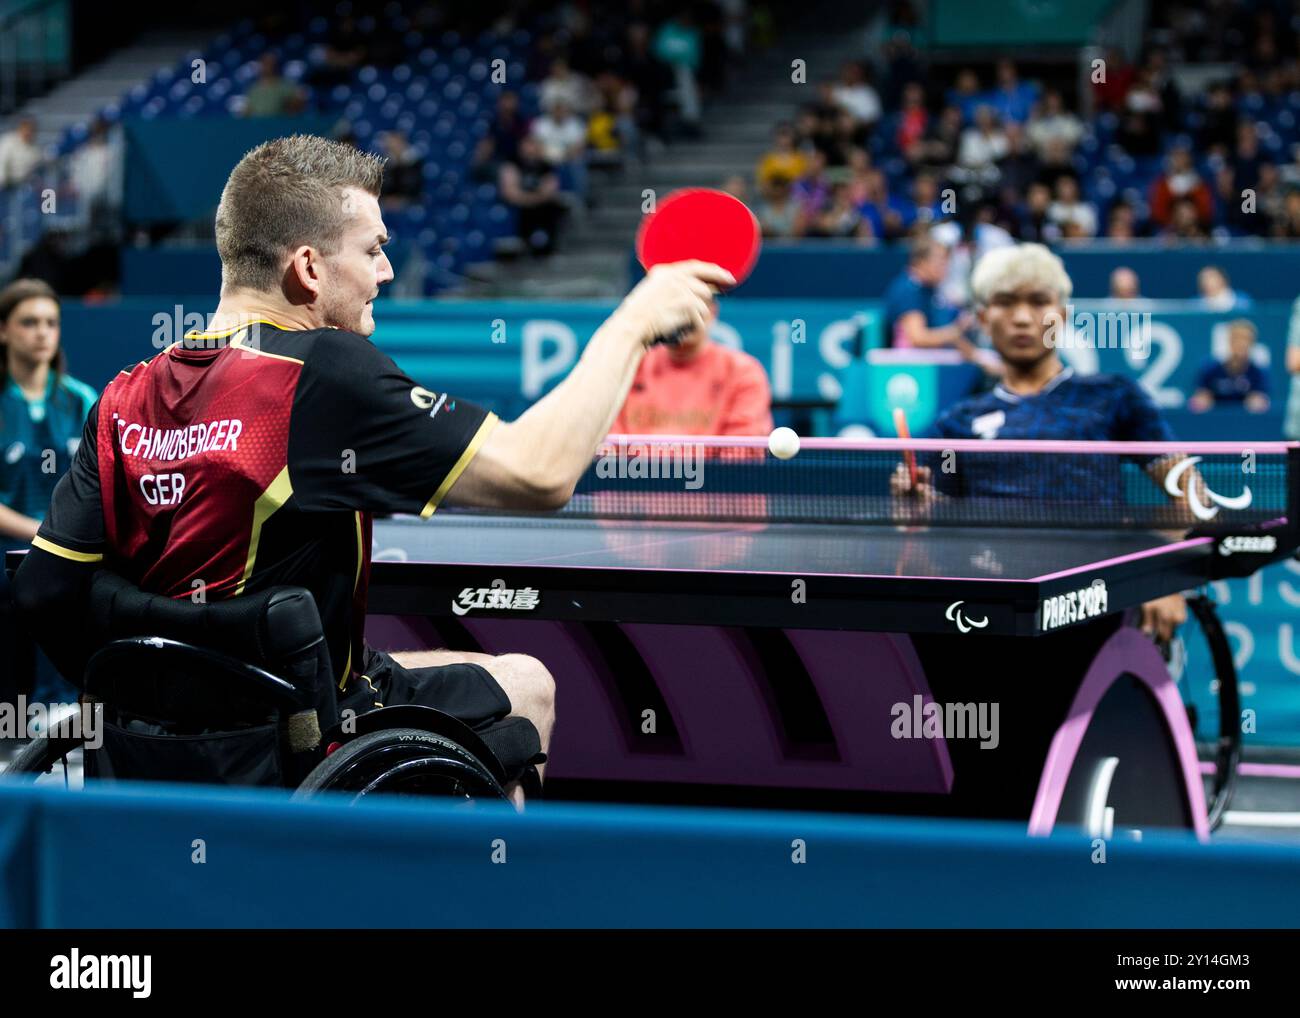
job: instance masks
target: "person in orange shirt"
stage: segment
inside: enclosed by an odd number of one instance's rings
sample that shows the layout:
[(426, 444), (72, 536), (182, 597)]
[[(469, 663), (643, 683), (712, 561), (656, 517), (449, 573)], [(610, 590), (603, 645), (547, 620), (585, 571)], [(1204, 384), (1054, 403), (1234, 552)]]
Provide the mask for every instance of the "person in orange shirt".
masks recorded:
[(655, 434), (715, 436), (769, 435), (773, 428), (770, 385), (762, 365), (752, 356), (712, 341), (708, 329), (718, 317), (718, 301), (711, 301), (708, 323), (683, 337), (677, 345), (656, 345), (643, 357), (627, 398), (610, 431), (614, 434)]

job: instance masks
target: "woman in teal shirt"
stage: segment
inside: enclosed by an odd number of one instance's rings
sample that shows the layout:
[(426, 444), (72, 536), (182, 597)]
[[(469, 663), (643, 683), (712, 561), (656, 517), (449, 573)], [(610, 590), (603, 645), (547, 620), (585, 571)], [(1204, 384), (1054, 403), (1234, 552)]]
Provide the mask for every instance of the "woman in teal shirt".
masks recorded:
[[(70, 465), (96, 394), (90, 387), (66, 374), (60, 339), (60, 306), (56, 292), (43, 281), (23, 278), (0, 290), (0, 552), (29, 546), (48, 507), (56, 483)], [(25, 691), (34, 669), (37, 678), (30, 698), (42, 702), (69, 702), (76, 694), (40, 655), (14, 618), (7, 575), (0, 568), (0, 653), (11, 674), (11, 689), (0, 683), (0, 700)]]

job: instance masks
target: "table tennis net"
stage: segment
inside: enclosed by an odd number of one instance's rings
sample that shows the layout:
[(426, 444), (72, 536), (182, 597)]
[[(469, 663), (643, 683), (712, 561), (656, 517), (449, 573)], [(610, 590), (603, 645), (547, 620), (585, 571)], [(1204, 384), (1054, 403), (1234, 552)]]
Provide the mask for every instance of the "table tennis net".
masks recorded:
[(735, 522), (1077, 528), (1185, 529), (1201, 524), (1249, 527), (1286, 519), (1291, 482), (1288, 447), (1273, 442), (1270, 451), (1246, 448), (1209, 452), (1150, 443), (1126, 452), (1118, 443), (1096, 443), (1102, 451), (1091, 451), (1085, 443), (1024, 443), (956, 442), (942, 449), (935, 441), (910, 444), (917, 468), (916, 488), (898, 440), (879, 450), (866, 443), (836, 445), (826, 439), (785, 461), (772, 456), (761, 439), (749, 445), (656, 441), (623, 442), (602, 447), (561, 516), (729, 523)]

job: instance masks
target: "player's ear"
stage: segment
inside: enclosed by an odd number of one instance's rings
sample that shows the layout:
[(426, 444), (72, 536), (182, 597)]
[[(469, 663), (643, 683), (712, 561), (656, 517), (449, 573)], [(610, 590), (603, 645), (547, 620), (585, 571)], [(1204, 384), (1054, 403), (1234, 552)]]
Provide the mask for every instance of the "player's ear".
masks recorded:
[(314, 300), (319, 296), (321, 285), (319, 270), (320, 255), (317, 250), (307, 244), (296, 248), (291, 257), (287, 274), (291, 283), (298, 291)]

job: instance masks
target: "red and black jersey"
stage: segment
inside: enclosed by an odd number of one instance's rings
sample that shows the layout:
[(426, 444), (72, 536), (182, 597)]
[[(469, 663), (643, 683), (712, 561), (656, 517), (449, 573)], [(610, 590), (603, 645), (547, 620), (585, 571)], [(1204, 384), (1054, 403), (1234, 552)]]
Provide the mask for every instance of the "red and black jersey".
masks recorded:
[(333, 329), (294, 331), (263, 321), (219, 333), (195, 333), (150, 360), (118, 373), (92, 410), (74, 464), (58, 485), (34, 545), (80, 562), (101, 560), (148, 591), (178, 597), (226, 598), (279, 585), (300, 585), (313, 592), (322, 618), (335, 672), (342, 686), (361, 663), (373, 512), (430, 515), (473, 457), (497, 419), (482, 408), (421, 387), (362, 336)]

